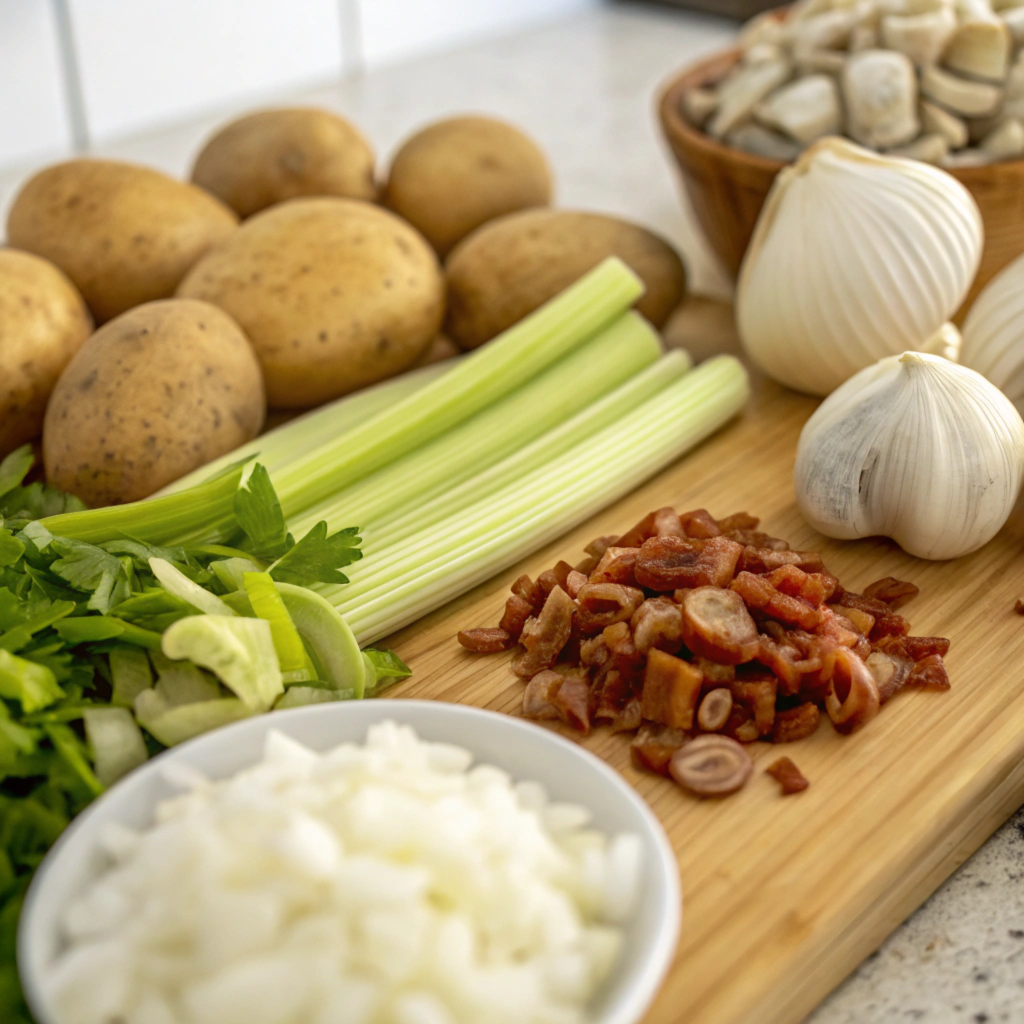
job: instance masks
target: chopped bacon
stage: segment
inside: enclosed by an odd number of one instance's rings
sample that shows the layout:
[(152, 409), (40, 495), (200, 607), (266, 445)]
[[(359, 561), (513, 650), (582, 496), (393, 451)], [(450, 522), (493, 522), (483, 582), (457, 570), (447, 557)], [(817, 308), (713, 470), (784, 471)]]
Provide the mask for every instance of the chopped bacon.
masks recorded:
[(818, 636), (832, 638), (842, 647), (853, 648), (864, 637), (854, 627), (852, 622), (843, 615), (827, 606), (821, 610), (820, 621), (815, 631)]
[(723, 533), (731, 539), (746, 547), (754, 549), (765, 549), (773, 551), (785, 551), (790, 550), (790, 544), (784, 540), (773, 537), (763, 532), (750, 529), (723, 529)]
[(688, 737), (686, 732), (681, 729), (663, 725), (644, 723), (631, 744), (631, 756), (635, 766), (663, 775), (668, 775), (672, 755), (683, 746)]
[(656, 513), (652, 511), (633, 527), (617, 539), (616, 546), (625, 547), (640, 547), (642, 543), (653, 535), (654, 524)]
[(730, 715), (721, 733), (742, 743), (748, 743), (756, 741), (760, 737), (760, 732), (753, 718), (753, 714), (749, 707), (738, 704), (734, 701)]
[(686, 536), (693, 538), (712, 538), (720, 535), (722, 530), (717, 521), (704, 509), (697, 509), (681, 514), (679, 518)]
[(693, 663), (700, 668), (704, 676), (705, 683), (714, 686), (730, 683), (736, 678), (736, 667), (732, 665), (725, 665), (707, 658), (696, 656)]
[(950, 688), (950, 681), (941, 654), (932, 654), (918, 661), (914, 666), (907, 680), (906, 685), (938, 690), (946, 690)]
[(611, 624), (629, 620), (644, 600), (643, 590), (612, 583), (588, 583), (582, 587), (578, 593), (576, 601), (579, 608), (580, 630), (587, 635), (591, 635)]
[(836, 652), (835, 665), (829, 691), (826, 697), (826, 710), (836, 730), (840, 732), (850, 732), (870, 721), (878, 712), (880, 705), (879, 692), (873, 676), (860, 658), (847, 649), (841, 648)]
[(818, 572), (808, 572), (793, 564), (786, 564), (770, 572), (767, 577), (773, 586), (781, 592), (804, 600), (815, 607), (829, 600), (834, 592), (838, 581), (829, 574)]
[(869, 635), (869, 640), (878, 641), (889, 636), (901, 636), (909, 633), (909, 624), (906, 619), (892, 611), (887, 603), (874, 598), (846, 591), (838, 599), (837, 603), (842, 606), (857, 608), (875, 617), (875, 623)]
[(614, 552), (622, 552), (607, 560), (602, 559), (590, 574), (588, 581), (595, 583), (618, 583), (626, 586), (637, 587), (635, 572), (639, 549), (626, 549), (610, 548), (608, 554)]
[(573, 571), (573, 567), (564, 561), (559, 561), (554, 568), (541, 573), (538, 578), (537, 582), (545, 598), (549, 595), (556, 586), (566, 589), (566, 585), (569, 573)]
[(611, 658), (611, 652), (605, 643), (603, 635), (600, 634), (592, 638), (584, 639), (580, 646), (580, 659), (583, 665), (598, 667), (605, 664)]
[(609, 725), (611, 732), (635, 731), (642, 725), (642, 718), (641, 700), (635, 697), (628, 701), (620, 713), (610, 721)]
[(635, 567), (636, 579), (640, 586), (659, 591), (667, 591), (690, 585), (687, 570), (695, 565), (703, 542), (672, 536), (647, 539), (640, 548)]
[(766, 774), (770, 775), (779, 782), (782, 790), (782, 795), (791, 795), (806, 790), (810, 784), (790, 758), (782, 757), (773, 762), (766, 770)]
[(523, 694), (523, 716), (535, 720), (556, 719), (560, 717), (559, 709), (553, 703), (555, 692), (562, 686), (564, 676), (552, 670), (544, 670), (529, 679)]
[(656, 647), (674, 654), (682, 647), (682, 609), (668, 598), (661, 597), (646, 600), (633, 615), (630, 625), (633, 633), (633, 642), (638, 651), (645, 654), (652, 648)]
[(562, 588), (556, 585), (547, 598), (539, 615), (528, 620), (519, 639), (524, 649), (513, 659), (512, 669), (515, 674), (525, 677), (531, 677), (543, 669), (551, 667), (570, 638), (575, 607), (574, 602)]
[(592, 716), (594, 720), (609, 721), (617, 718), (634, 695), (632, 683), (616, 669), (609, 669), (591, 689), (591, 698)]
[(906, 635), (884, 637), (874, 645), (876, 649), (890, 653), (896, 653), (906, 658), (912, 662), (916, 662), (933, 655), (945, 656), (948, 652), (950, 644), (949, 639), (938, 637), (921, 637)]
[(873, 582), (864, 589), (863, 596), (879, 600), (885, 603), (894, 611), (910, 601), (920, 593), (919, 589), (915, 584), (889, 576)]
[(875, 617), (869, 613), (857, 608), (842, 606), (842, 617), (851, 625), (853, 629), (865, 637), (869, 636), (873, 628), (875, 621)]
[(775, 708), (777, 687), (777, 679), (771, 673), (763, 673), (761, 678), (753, 679), (738, 679), (729, 686), (734, 704), (748, 709), (760, 735), (768, 735), (772, 730), (776, 712)]
[(557, 710), (561, 719), (569, 726), (586, 735), (590, 730), (589, 706), (590, 686), (586, 677), (575, 674), (570, 674), (563, 677), (562, 683), (554, 692), (551, 698), (551, 702)]
[(568, 574), (565, 588), (571, 598), (576, 598), (580, 589), (588, 582), (588, 576), (575, 569)]
[(459, 643), (466, 649), (475, 653), (495, 653), (510, 649), (514, 642), (509, 632), (501, 628), (475, 628), (467, 630), (459, 631), (457, 638)]
[(651, 721), (686, 730), (692, 728), (701, 690), (703, 679), (700, 669), (690, 663), (654, 648), (649, 652), (641, 697), (643, 718)]
[(540, 588), (529, 576), (524, 574), (515, 581), (511, 587), (512, 593), (523, 597), (535, 611), (539, 611), (543, 605), (544, 595)]
[(781, 592), (775, 588), (767, 577), (756, 575), (749, 572), (740, 572), (730, 585), (733, 592), (737, 593), (749, 607), (758, 609), (767, 615), (788, 624), (807, 630), (814, 630), (821, 618), (820, 610), (802, 599)]
[[(733, 578), (742, 549), (739, 545), (725, 537), (714, 537), (701, 542), (690, 564), (681, 564), (671, 572), (671, 582), (676, 589), (692, 589), (703, 586), (726, 587)], [(638, 573), (643, 564), (644, 550), (642, 547), (638, 565)], [(656, 589), (670, 589), (659, 585)], [(646, 542), (651, 545), (657, 542)]]
[(655, 511), (652, 527), (653, 535), (657, 537), (682, 537), (686, 536), (680, 517), (672, 507), (666, 507)]
[(708, 692), (700, 702), (697, 715), (697, 723), (700, 729), (706, 732), (717, 732), (725, 726), (729, 719), (733, 706), (733, 697), (730, 689), (726, 687), (716, 687)]
[(726, 533), (730, 531), (736, 530), (755, 531), (760, 522), (760, 519), (745, 512), (738, 512), (716, 521), (719, 529), (721, 533)]
[(773, 549), (769, 547), (744, 546), (739, 565), (740, 571), (746, 571), (761, 575), (787, 565), (794, 566), (808, 573), (824, 573), (824, 565), (820, 556), (814, 552), (803, 552), (786, 549)]
[(795, 708), (776, 712), (771, 738), (773, 743), (781, 743), (792, 742), (803, 739), (811, 735), (818, 729), (820, 722), (820, 711), (814, 703), (808, 702)]
[(631, 555), (635, 557), (639, 553), (640, 547), (621, 547), (616, 545), (612, 545), (605, 549), (605, 550), (589, 575), (591, 578), (599, 576), (602, 572), (614, 562), (622, 557)]
[(910, 660), (895, 652), (891, 653), (879, 650), (871, 653), (865, 658), (865, 663), (875, 680), (879, 695), (880, 704), (884, 704), (906, 684), (914, 665)]
[(518, 640), (528, 619), (534, 614), (533, 606), (524, 597), (514, 593), (508, 598), (503, 616), (498, 627), (504, 630), (514, 639)]
[(760, 648), (757, 627), (738, 592), (709, 586), (696, 589), (687, 593), (684, 601), (682, 630), (685, 643), (694, 654), (725, 664), (737, 665), (755, 658)]
[(794, 695), (799, 692), (805, 674), (817, 671), (821, 668), (821, 658), (805, 657), (802, 651), (792, 643), (775, 640), (763, 633), (759, 638), (760, 648), (757, 659), (771, 669), (779, 680), (780, 692), (785, 695)]

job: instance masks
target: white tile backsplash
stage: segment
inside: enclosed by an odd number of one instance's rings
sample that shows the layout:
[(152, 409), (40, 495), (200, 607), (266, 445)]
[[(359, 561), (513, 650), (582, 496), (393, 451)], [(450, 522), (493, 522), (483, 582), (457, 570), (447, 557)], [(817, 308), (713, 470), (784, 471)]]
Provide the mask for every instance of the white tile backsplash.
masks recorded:
[(168, 123), (249, 97), (267, 99), (313, 83), (339, 77), (343, 73), (339, 0), (69, 0), (90, 138), (98, 142)]
[(62, 153), (71, 145), (71, 131), (66, 112), (64, 87), (55, 18), (48, 0), (0, 0), (0, 165), (19, 163)]

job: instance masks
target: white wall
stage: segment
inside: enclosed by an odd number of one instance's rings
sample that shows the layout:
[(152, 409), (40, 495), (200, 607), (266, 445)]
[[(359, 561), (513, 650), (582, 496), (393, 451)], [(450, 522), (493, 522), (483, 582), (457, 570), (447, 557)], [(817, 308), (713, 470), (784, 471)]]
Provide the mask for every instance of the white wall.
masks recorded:
[(266, 101), (339, 77), (535, 25), (596, 4), (601, 0), (0, 0), (0, 169), (71, 153), (76, 136), (98, 144), (154, 129), (248, 100)]

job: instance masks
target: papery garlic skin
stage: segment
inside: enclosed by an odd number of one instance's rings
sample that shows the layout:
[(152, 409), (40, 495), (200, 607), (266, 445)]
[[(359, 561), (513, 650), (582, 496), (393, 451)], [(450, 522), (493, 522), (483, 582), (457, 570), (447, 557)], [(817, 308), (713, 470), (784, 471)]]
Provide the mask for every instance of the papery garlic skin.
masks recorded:
[(962, 362), (983, 375), (1007, 395), (1024, 416), (1024, 255), (1009, 265), (990, 281), (972, 306), (963, 328)]
[(737, 326), (747, 355), (768, 375), (796, 390), (825, 396), (854, 374), (890, 354), (919, 349), (959, 307), (978, 269), (984, 236), (978, 206), (964, 187), (946, 172), (920, 162), (873, 153), (841, 139), (829, 137), (809, 148), (794, 165), (780, 171), (759, 219), (740, 272), (736, 301)]
[(1024, 476), (1024, 421), (1007, 397), (977, 372), (928, 353), (908, 352), (886, 358), (859, 372), (824, 401), (803, 428), (798, 447), (794, 480), (798, 504), (809, 524), (829, 537), (848, 539), (880, 535), (892, 538), (909, 554), (928, 559), (952, 559), (980, 548), (998, 532), (1012, 511)]

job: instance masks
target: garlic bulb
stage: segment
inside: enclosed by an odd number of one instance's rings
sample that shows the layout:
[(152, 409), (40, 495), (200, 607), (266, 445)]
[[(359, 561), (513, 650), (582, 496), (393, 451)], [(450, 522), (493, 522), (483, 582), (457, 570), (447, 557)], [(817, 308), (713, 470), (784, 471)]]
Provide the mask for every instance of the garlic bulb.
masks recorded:
[(881, 535), (893, 538), (906, 552), (923, 558), (946, 559), (965, 555), (989, 541), (1006, 521), (1016, 501), (1024, 472), (1024, 422), (1010, 401), (978, 373), (933, 354), (906, 351), (862, 370), (828, 397), (805, 425), (797, 450), (795, 486), (799, 507), (811, 525), (828, 536), (844, 539)]
[(792, 167), (781, 170), (761, 214), (740, 272), (737, 293), (737, 326), (747, 354), (766, 374), (798, 390), (822, 396), (880, 357), (920, 347), (956, 311), (977, 271), (982, 249), (982, 225), (978, 208), (967, 190), (947, 173), (919, 162), (876, 154), (837, 138), (825, 138), (807, 150)]
[(964, 364), (979, 372), (1003, 391), (1024, 416), (1024, 255), (1001, 271), (985, 288), (974, 303), (964, 324), (962, 358)]

